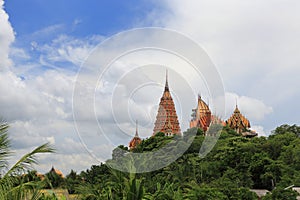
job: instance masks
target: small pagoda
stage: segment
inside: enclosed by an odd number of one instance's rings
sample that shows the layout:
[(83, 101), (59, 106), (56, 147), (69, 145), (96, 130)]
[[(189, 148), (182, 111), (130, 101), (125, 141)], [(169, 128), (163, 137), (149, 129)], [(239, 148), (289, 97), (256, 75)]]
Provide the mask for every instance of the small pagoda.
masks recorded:
[(195, 127), (200, 128), (205, 132), (206, 132), (212, 120), (212, 115), (208, 105), (203, 101), (200, 95), (198, 95), (198, 103), (196, 108), (192, 110), (193, 112), (191, 116), (192, 116), (192, 118), (190, 122), (190, 128), (191, 128)]
[(165, 88), (162, 96), (160, 100), (158, 112), (156, 117), (155, 126), (153, 130), (153, 135), (157, 134), (158, 132), (162, 132), (169, 136), (172, 135), (181, 135), (181, 131), (176, 112), (175, 105), (172, 98), (169, 88), (168, 81), (168, 74), (166, 70), (166, 79)]
[(142, 141), (138, 134), (138, 123), (136, 120), (136, 131), (135, 135), (131, 141), (129, 143), (129, 148), (130, 150), (135, 149), (137, 145), (141, 143)]

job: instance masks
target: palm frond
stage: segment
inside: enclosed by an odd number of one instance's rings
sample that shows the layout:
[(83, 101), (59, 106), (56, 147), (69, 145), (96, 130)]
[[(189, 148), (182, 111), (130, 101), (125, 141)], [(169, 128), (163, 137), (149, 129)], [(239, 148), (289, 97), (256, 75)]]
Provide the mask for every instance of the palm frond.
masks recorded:
[(36, 154), (45, 153), (51, 153), (55, 152), (55, 149), (48, 143), (46, 143), (38, 147), (31, 152), (25, 155), (18, 161), (16, 163), (4, 176), (5, 177), (12, 175), (14, 175), (25, 171), (30, 170), (33, 164), (37, 164), (38, 162), (36, 158)]
[(12, 152), (10, 150), (10, 140), (9, 140), (7, 131), (9, 127), (8, 123), (2, 120), (0, 120), (0, 169), (2, 170), (7, 167), (8, 163), (7, 161), (9, 156), (10, 156)]
[(7, 191), (6, 195), (6, 199), (25, 199), (38, 200), (41, 196), (41, 189), (46, 185), (41, 181), (37, 181), (39, 182), (32, 182), (22, 183), (17, 186), (10, 188), (11, 189)]

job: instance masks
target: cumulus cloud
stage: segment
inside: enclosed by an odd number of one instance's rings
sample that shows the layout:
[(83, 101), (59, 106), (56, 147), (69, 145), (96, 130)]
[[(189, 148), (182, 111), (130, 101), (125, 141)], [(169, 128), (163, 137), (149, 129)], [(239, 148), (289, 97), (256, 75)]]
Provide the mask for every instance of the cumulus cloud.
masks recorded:
[(237, 105), (239, 109), (242, 113), (243, 114), (252, 121), (253, 120), (257, 122), (261, 121), (262, 120), (269, 114), (273, 112), (273, 111), (272, 107), (265, 105), (264, 102), (257, 99), (246, 96), (240, 96), (234, 93), (226, 92), (226, 113), (227, 119), (232, 114), (234, 110), (236, 105)]
[[(298, 101), (300, 83), (297, 78), (300, 71), (299, 65), (300, 59), (298, 55), (300, 50), (300, 40), (298, 36), (300, 33), (300, 27), (296, 25), (300, 19), (300, 15), (297, 9), (300, 5), (299, 1), (294, 0), (280, 1), (282, 0), (268, 1), (247, 1), (231, 0), (227, 1), (217, 0), (208, 1), (204, 0), (200, 1), (196, 0), (185, 2), (178, 0), (164, 0), (159, 4), (165, 9), (165, 13), (160, 10), (152, 12), (150, 17), (156, 25), (162, 26), (180, 31), (194, 39), (205, 48), (208, 54), (217, 66), (224, 82), (226, 90), (233, 91), (239, 95), (257, 99), (263, 103), (273, 108), (273, 115), (276, 119), (263, 120), (268, 129), (273, 128), (280, 124), (275, 124), (274, 121), (280, 122), (285, 121), (292, 123), (297, 123), (299, 115), (295, 114), (292, 116), (287, 114), (298, 107)], [(254, 119), (262, 119), (263, 115), (253, 115)], [(283, 109), (287, 112), (286, 114), (282, 114)], [(241, 103), (248, 100), (243, 98)]]
[[(77, 162), (79, 156), (81, 161), (91, 159), (84, 147), (79, 140), (72, 121), (72, 97), (73, 83), (76, 74), (71, 70), (58, 70), (60, 66), (53, 70), (43, 70), (43, 56), (47, 57), (45, 64), (54, 65), (60, 61), (67, 62), (75, 66), (77, 70), (80, 64), (93, 46), (89, 43), (82, 40), (76, 40), (64, 36), (60, 36), (50, 44), (46, 44), (41, 46), (35, 42), (35, 49), (28, 50), (17, 47), (11, 47), (15, 38), (13, 29), (8, 19), (8, 15), (3, 8), (4, 1), (0, 1), (0, 24), (1, 28), (0, 37), (0, 56), (1, 60), (0, 69), (0, 90), (2, 95), (0, 102), (1, 117), (4, 117), (10, 124), (9, 134), (12, 141), (12, 145), (16, 152), (16, 156), (12, 158), (12, 163), (23, 154), (28, 152), (37, 146), (47, 142), (54, 145), (58, 150), (60, 154), (52, 155), (48, 155), (41, 161), (41, 165), (38, 169), (44, 171), (49, 168), (51, 164), (63, 169), (65, 173), (69, 172), (71, 165)], [(92, 162), (87, 161), (80, 164), (77, 163), (78, 169), (82, 170), (88, 168)], [(41, 31), (44, 33), (54, 31), (62, 26), (56, 26)], [(35, 60), (32, 56), (32, 50), (41, 55), (40, 59)], [(91, 37), (90, 41), (98, 42), (100, 37)], [(32, 69), (37, 69), (38, 73), (32, 73)], [(49, 160), (54, 160), (50, 164)], [(67, 144), (68, 148), (64, 145)]]
[(15, 38), (14, 34), (13, 29), (9, 21), (9, 17), (7, 13), (5, 12), (4, 7), (4, 1), (2, 0), (0, 2), (0, 25), (1, 29), (0, 36), (0, 58), (1, 62), (0, 67), (0, 72), (6, 69), (10, 66), (11, 66), (11, 59), (10, 61), (9, 56), (10, 46), (12, 42), (13, 42)]

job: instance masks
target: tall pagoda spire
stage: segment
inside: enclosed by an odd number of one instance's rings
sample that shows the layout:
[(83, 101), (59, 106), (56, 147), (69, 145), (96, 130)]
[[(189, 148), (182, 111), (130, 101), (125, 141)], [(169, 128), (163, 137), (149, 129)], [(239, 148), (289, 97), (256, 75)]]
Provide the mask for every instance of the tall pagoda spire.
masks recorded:
[(162, 96), (160, 100), (158, 112), (156, 118), (155, 126), (153, 131), (153, 135), (154, 135), (159, 132), (164, 132), (162, 133), (169, 134), (171, 131), (171, 135), (181, 135), (181, 132), (176, 112), (175, 105), (173, 100), (169, 89), (168, 78), (168, 72), (166, 69), (166, 78), (165, 89)]

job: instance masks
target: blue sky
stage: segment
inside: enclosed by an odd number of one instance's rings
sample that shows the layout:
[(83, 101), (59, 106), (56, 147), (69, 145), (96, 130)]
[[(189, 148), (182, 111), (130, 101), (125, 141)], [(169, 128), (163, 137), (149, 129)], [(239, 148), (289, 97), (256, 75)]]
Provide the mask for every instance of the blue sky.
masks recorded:
[(138, 0), (126, 1), (114, 0), (110, 1), (106, 0), (103, 1), (91, 0), (87, 2), (77, 1), (61, 1), (57, 0), (45, 2), (35, 0), (23, 1), (11, 0), (13, 1), (7, 1), (5, 5), (6, 10), (10, 15), (10, 21), (12, 24), (19, 37), (33, 33), (46, 27), (61, 24), (65, 25), (67, 27), (64, 31), (65, 33), (82, 37), (90, 35), (101, 34), (99, 35), (109, 36), (125, 29), (133, 28), (135, 24), (142, 21), (155, 6), (151, 1)]
[[(137, 74), (131, 74), (130, 67), (137, 65), (143, 57), (139, 58), (140, 53), (114, 62), (113, 69), (101, 83), (103, 87), (97, 98), (104, 101), (97, 108), (105, 123), (104, 129), (113, 132), (111, 142), (99, 135), (97, 123), (93, 120), (94, 115), (86, 114), (85, 105), (78, 111), (81, 117), (77, 122), (85, 132), (78, 135), (74, 124), (72, 103), (73, 89), (76, 82), (76, 73), (97, 45), (115, 34), (134, 28), (139, 28), (152, 26), (163, 27), (177, 31), (187, 36), (199, 44), (206, 52), (219, 71), (225, 89), (226, 109), (223, 119), (228, 118), (234, 109), (237, 100), (241, 111), (250, 120), (252, 127), (262, 135), (268, 135), (276, 126), (286, 123), (299, 125), (299, 89), (300, 57), (299, 23), (300, 17), (298, 10), (300, 2), (296, 0), (249, 1), (231, 0), (194, 0), (186, 2), (179, 0), (148, 1), (144, 0), (122, 1), (58, 1), (40, 1), (36, 0), (22, 1), (13, 0), (7, 1), (0, 0), (0, 60), (0, 92), (6, 96), (0, 99), (0, 114), (11, 123), (11, 137), (18, 156), (44, 142), (51, 142), (59, 150), (57, 154), (41, 158), (41, 163), (38, 167), (39, 171), (46, 172), (53, 164), (67, 174), (71, 168), (80, 171), (109, 158), (112, 149), (117, 145), (127, 143), (134, 133), (135, 120), (124, 117), (130, 108), (134, 118), (139, 118), (141, 136), (148, 137), (152, 134), (153, 118), (156, 114), (158, 101), (162, 92), (160, 87), (138, 93), (136, 97), (119, 103), (120, 128), (115, 126), (115, 119), (107, 111), (106, 103), (110, 103), (110, 91), (114, 90), (114, 83), (122, 73), (135, 80)], [(191, 109), (196, 106), (196, 93), (195, 99), (185, 100), (176, 100), (176, 106), (187, 106), (186, 115), (179, 111), (183, 131), (187, 128)], [(142, 56), (156, 58), (157, 62), (169, 59), (175, 70), (185, 65), (178, 66), (180, 62), (166, 54), (157, 55), (153, 52)], [(149, 78), (142, 70), (136, 81), (127, 82), (124, 87), (119, 88), (122, 92), (131, 87), (138, 87), (138, 83)], [(171, 71), (169, 83), (175, 97), (183, 88), (174, 80), (177, 75)], [(163, 85), (165, 68), (158, 71), (155, 67), (156, 85)], [(195, 87), (205, 100), (211, 100), (207, 91), (199, 85)], [(148, 40), (147, 35), (138, 35), (137, 39)], [(124, 129), (122, 135), (117, 136), (121, 126)]]

